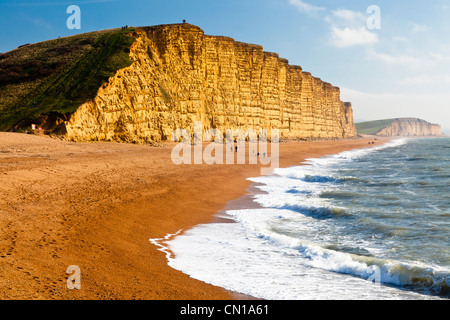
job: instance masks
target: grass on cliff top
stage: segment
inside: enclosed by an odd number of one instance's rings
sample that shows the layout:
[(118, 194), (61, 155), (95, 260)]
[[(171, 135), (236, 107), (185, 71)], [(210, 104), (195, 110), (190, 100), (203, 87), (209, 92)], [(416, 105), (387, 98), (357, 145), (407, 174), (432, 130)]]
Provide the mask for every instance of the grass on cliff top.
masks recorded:
[(382, 120), (379, 120), (371, 121), (356, 123), (355, 124), (357, 131), (358, 134), (365, 135), (373, 135), (377, 133), (392, 124), (396, 119), (386, 119)]
[(117, 29), (88, 33), (70, 37), (52, 40), (30, 45), (26, 45), (12, 51), (0, 55), (0, 131), (10, 130), (15, 124), (23, 127), (28, 126), (51, 113), (66, 115), (73, 113), (82, 104), (94, 98), (102, 84), (118, 70), (129, 66), (132, 62), (129, 57), (130, 47), (134, 41), (133, 28), (125, 30)]

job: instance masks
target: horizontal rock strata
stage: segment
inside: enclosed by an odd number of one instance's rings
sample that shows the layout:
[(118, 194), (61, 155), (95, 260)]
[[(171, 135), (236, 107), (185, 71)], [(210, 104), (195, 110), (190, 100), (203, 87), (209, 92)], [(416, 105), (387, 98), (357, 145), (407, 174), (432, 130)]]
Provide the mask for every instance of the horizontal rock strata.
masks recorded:
[(267, 130), (278, 129), (280, 138), (348, 138), (356, 135), (351, 104), (340, 101), (340, 89), (313, 76), (298, 66), (291, 65), (275, 53), (264, 52), (262, 46), (238, 42), (228, 37), (205, 35), (201, 28), (188, 24), (178, 24), (138, 28), (136, 40), (131, 48), (130, 56), (134, 62), (131, 66), (117, 71), (99, 90), (95, 99), (82, 105), (65, 123), (67, 139), (75, 141), (119, 141), (151, 143), (170, 139), (173, 131), (179, 127), (194, 133), (194, 121), (202, 121), (203, 131), (213, 128), (224, 132), (228, 129), (256, 130), (263, 129)]

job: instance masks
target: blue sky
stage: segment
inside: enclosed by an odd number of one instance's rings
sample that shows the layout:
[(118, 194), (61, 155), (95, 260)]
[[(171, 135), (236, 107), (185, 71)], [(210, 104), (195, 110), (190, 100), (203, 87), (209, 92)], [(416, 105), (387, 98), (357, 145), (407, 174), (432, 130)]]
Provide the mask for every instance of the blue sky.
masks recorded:
[[(352, 101), (356, 120), (369, 120), (396, 117), (419, 117), (450, 129), (450, 0), (420, 0), (416, 1), (396, 0), (342, 0), (167, 0), (163, 1), (141, 0), (130, 1), (120, 0), (84, 0), (80, 1), (30, 0), (0, 1), (0, 52), (5, 52), (25, 43), (32, 43), (74, 34), (124, 26), (143, 26), (181, 22), (184, 18), (190, 23), (200, 26), (206, 34), (230, 36), (239, 41), (260, 44), (267, 51), (277, 52), (284, 58), (328, 82), (340, 87), (342, 101)], [(69, 5), (78, 5), (81, 10), (81, 29), (69, 30), (65, 24), (70, 15), (65, 12)], [(374, 29), (367, 25), (367, 20), (372, 18), (373, 11), (367, 12), (370, 5), (376, 5), (380, 10), (379, 29)]]

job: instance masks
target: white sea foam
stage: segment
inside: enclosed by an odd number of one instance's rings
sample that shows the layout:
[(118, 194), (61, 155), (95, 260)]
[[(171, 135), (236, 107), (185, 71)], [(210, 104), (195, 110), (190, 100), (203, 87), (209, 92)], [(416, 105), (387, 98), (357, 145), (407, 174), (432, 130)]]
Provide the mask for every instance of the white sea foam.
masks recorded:
[[(373, 269), (364, 263), (353, 261), (349, 255), (328, 252), (312, 243), (300, 243), (295, 239), (274, 233), (270, 236), (257, 235), (239, 223), (217, 223), (198, 226), (166, 243), (175, 254), (175, 258), (168, 258), (170, 266), (202, 281), (234, 291), (269, 300), (317, 299), (431, 299), (431, 297), (379, 285), (358, 277), (349, 277), (335, 271), (353, 274), (359, 273), (367, 277), (373, 274)], [(280, 218), (291, 213), (275, 210), (265, 217), (266, 222), (270, 222), (269, 216)], [(267, 232), (267, 225), (259, 221), (251, 226), (254, 231)], [(258, 216), (257, 212), (241, 211), (238, 219), (250, 219), (247, 214)]]

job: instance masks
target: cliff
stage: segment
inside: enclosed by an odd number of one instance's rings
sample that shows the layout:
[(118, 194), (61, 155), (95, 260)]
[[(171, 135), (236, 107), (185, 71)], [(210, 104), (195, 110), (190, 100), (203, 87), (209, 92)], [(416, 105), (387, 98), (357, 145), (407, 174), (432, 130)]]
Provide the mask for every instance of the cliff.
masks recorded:
[(194, 133), (194, 121), (202, 121), (203, 130), (215, 128), (224, 132), (228, 129), (268, 129), (279, 129), (280, 138), (326, 138), (330, 139), (356, 136), (351, 104), (340, 101), (340, 89), (327, 83), (283, 59), (275, 53), (264, 52), (262, 46), (238, 42), (229, 37), (205, 35), (201, 28), (188, 24), (174, 24), (133, 29), (133, 42), (129, 50), (131, 65), (119, 69), (99, 88), (95, 97), (79, 105), (74, 112), (59, 115), (43, 113), (38, 120), (44, 128), (58, 128), (66, 139), (74, 141), (121, 141), (141, 143), (149, 143), (168, 140), (175, 128), (183, 128)]
[(413, 118), (398, 118), (396, 119), (380, 120), (368, 122), (357, 123), (356, 127), (359, 134), (371, 134), (381, 136), (441, 136), (441, 126), (437, 124), (432, 124), (421, 119)]
[(287, 60), (279, 58), (275, 53), (264, 52), (261, 46), (238, 42), (228, 37), (208, 36), (198, 27), (187, 24), (165, 25), (138, 29), (135, 43), (131, 47), (130, 57), (134, 62), (130, 67), (119, 70), (108, 82), (100, 88), (95, 99), (82, 105), (66, 123), (66, 137), (73, 141), (107, 140), (142, 142), (152, 142), (170, 139), (174, 128), (184, 128), (193, 133), (193, 121), (202, 121), (203, 129), (217, 128), (223, 132), (227, 129), (278, 129), (282, 138), (338, 138), (351, 137), (355, 135), (351, 105), (340, 101), (338, 88), (302, 71), (301, 67), (289, 65)]

